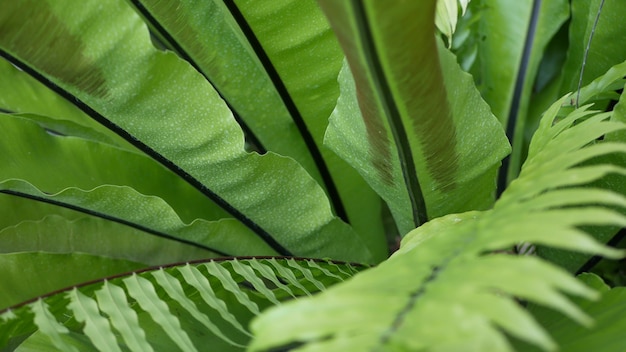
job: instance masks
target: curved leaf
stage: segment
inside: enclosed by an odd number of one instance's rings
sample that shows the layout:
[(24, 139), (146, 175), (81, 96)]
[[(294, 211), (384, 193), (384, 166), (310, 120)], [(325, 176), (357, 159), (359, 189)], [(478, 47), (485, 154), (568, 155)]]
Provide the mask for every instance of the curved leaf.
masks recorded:
[(100, 218), (92, 217), (81, 217), (75, 220), (70, 220), (56, 215), (52, 215), (36, 221), (24, 221), (16, 225), (0, 230), (0, 240), (2, 244), (0, 248), (0, 253), (23, 252), (33, 252), (40, 251), (52, 253), (83, 253), (133, 261), (147, 265), (154, 265), (209, 258), (216, 255), (216, 253), (187, 244), (166, 239), (148, 234), (142, 231)]
[(91, 189), (105, 184), (131, 187), (142, 194), (160, 197), (171, 206), (184, 221), (190, 222), (196, 219), (215, 220), (225, 217), (226, 213), (217, 207), (200, 192), (153, 160), (136, 152), (131, 152), (96, 142), (75, 138), (52, 135), (34, 123), (18, 116), (0, 115), (0, 129), (5, 134), (0, 143), (0, 181), (13, 178), (26, 180), (47, 193), (56, 193), (68, 187)]
[[(604, 246), (577, 228), (583, 225), (626, 225), (626, 217), (601, 206), (626, 205), (626, 199), (616, 196), (605, 201), (603, 192), (592, 193), (578, 187), (587, 169), (603, 171), (601, 166), (580, 167), (580, 162), (599, 154), (615, 152), (626, 153), (625, 144), (597, 145), (589, 144), (603, 134), (626, 128), (623, 124), (607, 121), (609, 114), (596, 114), (582, 121), (586, 116), (584, 109), (574, 113), (574, 117), (553, 123), (559, 108), (568, 96), (554, 104), (544, 117), (519, 178), (512, 182), (492, 210), (450, 215), (432, 221), (413, 231), (403, 239), (401, 248), (386, 262), (314, 297), (273, 307), (252, 322), (255, 337), (251, 350), (265, 350), (297, 343), (308, 350), (341, 350), (352, 351), (394, 349), (399, 350), (470, 350), (513, 351), (503, 332), (546, 350), (554, 349), (556, 344), (528, 313), (511, 298), (517, 297), (549, 307), (582, 324), (589, 325), (592, 320), (563, 294), (597, 299), (598, 294), (570, 276), (567, 272), (537, 258), (526, 256), (517, 257), (502, 252), (520, 242), (530, 242), (589, 253), (598, 253), (610, 258), (624, 257), (623, 251)], [(587, 202), (574, 196), (556, 200), (551, 191), (564, 187), (570, 192), (585, 194)], [(600, 178), (604, 172), (597, 172), (593, 178)], [(612, 167), (623, 174), (625, 169)], [(277, 321), (287, 322), (278, 326)]]
[[(70, 1), (41, 1), (23, 0), (8, 4), (0, 16), (0, 53), (77, 105), (92, 117), (129, 141), (189, 183), (251, 229), (277, 251), (284, 254), (293, 253), (314, 257), (326, 256), (361, 262), (372, 261), (371, 256), (357, 235), (345, 224), (333, 216), (328, 200), (316, 182), (293, 160), (270, 153), (262, 156), (245, 152), (243, 134), (226, 105), (200, 74), (170, 53), (160, 53), (151, 46), (148, 35), (140, 20), (124, 2), (116, 0), (83, 2), (79, 8)], [(55, 47), (51, 42), (60, 43), (62, 48)]]
[(146, 340), (145, 333), (139, 324), (136, 312), (130, 307), (127, 300), (125, 291), (121, 287), (111, 284), (106, 280), (102, 287), (95, 294), (99, 304), (99, 309), (110, 317), (112, 324), (117, 327), (127, 346), (134, 352), (138, 352), (142, 351), (149, 352), (154, 351), (150, 345)]
[(55, 194), (46, 194), (25, 181), (11, 179), (0, 183), (0, 191), (65, 207), (98, 217), (126, 225), (156, 236), (188, 244), (223, 255), (227, 253), (234, 255), (248, 255), (252, 253), (275, 254), (272, 248), (239, 222), (233, 219), (226, 219), (211, 222), (199, 219), (189, 224), (183, 223), (171, 207), (166, 204), (161, 198), (143, 195), (128, 187), (105, 185), (87, 191), (74, 188), (68, 188)]
[(92, 130), (91, 135), (97, 135), (109, 143), (127, 149), (135, 149), (129, 143), (87, 116), (86, 114), (66, 100), (24, 72), (18, 69), (5, 60), (0, 59), (0, 76), (4, 77), (0, 84), (0, 111), (14, 113), (31, 113), (37, 116), (44, 116), (51, 120), (63, 123), (72, 123), (85, 129)]
[[(358, 173), (322, 145), (327, 119), (336, 101), (338, 92), (336, 80), (343, 56), (324, 16), (312, 0), (227, 1), (160, 1), (136, 0), (132, 2), (157, 33), (163, 37), (168, 45), (200, 71), (216, 88), (229, 105), (246, 133), (246, 138), (261, 151), (269, 150), (295, 159), (311, 174), (326, 191), (336, 214), (349, 222), (362, 237), (378, 261), (386, 257), (380, 219), (380, 199), (366, 185)], [(280, 30), (283, 28), (298, 28), (297, 32)]]
[[(593, 302), (575, 299), (576, 304), (589, 316), (594, 319), (594, 324), (591, 328), (579, 325), (552, 311), (536, 306), (531, 306), (529, 309), (543, 326), (550, 330), (554, 338), (559, 343), (560, 351), (569, 352), (581, 352), (596, 349), (609, 352), (623, 351), (626, 346), (626, 342), (623, 338), (623, 332), (625, 323), (624, 312), (626, 308), (626, 289), (622, 287), (609, 288), (600, 278), (593, 274), (583, 274), (578, 278), (600, 292), (601, 296), (599, 300)], [(515, 348), (519, 351), (537, 351), (531, 346), (520, 344)]]
[[(0, 273), (0, 280), (3, 284), (0, 288), (0, 310), (17, 304), (57, 290), (104, 277), (145, 267), (144, 265), (128, 261), (77, 253), (68, 254), (62, 253), (28, 252), (0, 254), (0, 265), (3, 269)], [(72, 275), (67, 275), (68, 270), (72, 270)]]
[(435, 38), (433, 25), (435, 1), (398, 3), (391, 7), (374, 1), (333, 2), (325, 1), (323, 5), (347, 54), (354, 82), (346, 66), (340, 77), (342, 93), (326, 136), (326, 143), (362, 173), (364, 177), (389, 205), (402, 235), (428, 219), (455, 212), (488, 208), (493, 202), (493, 187), (497, 165), (509, 150), (501, 128), (473, 86), (472, 78), (463, 72), (450, 54)]
[[(311, 286), (310, 278), (325, 288), (350, 277), (337, 270), (352, 271), (348, 264), (292, 259), (288, 265), (286, 259), (247, 259), (202, 262), (146, 270), (81, 286), (40, 299), (36, 303), (45, 308), (33, 311), (28, 304), (0, 314), (0, 347), (4, 348), (12, 338), (15, 346), (23, 347), (37, 343), (43, 339), (56, 338), (67, 344), (73, 341), (85, 342), (90, 349), (87, 336), (100, 348), (104, 346), (95, 343), (97, 337), (114, 335), (120, 348), (135, 351), (145, 351), (181, 348), (185, 350), (204, 349), (209, 345), (211, 350), (228, 351), (239, 351), (243, 347), (239, 342), (247, 343), (248, 338), (243, 327), (254, 315), (247, 304), (234, 304), (237, 295), (247, 295), (252, 303), (263, 309), (272, 304), (277, 296), (281, 301), (292, 297), (279, 293), (282, 289), (266, 281), (260, 281), (260, 285), (266, 286), (263, 290), (255, 290), (247, 284), (251, 280), (268, 276), (257, 271), (258, 266), (269, 268), (268, 262), (284, 270), (269, 269), (279, 281), (284, 280), (283, 273), (288, 271), (300, 286)], [(196, 269), (207, 265), (228, 275), (220, 274), (220, 279)], [(38, 331), (34, 320), (46, 322), (44, 327), (56, 327), (52, 329)], [(79, 324), (84, 321), (98, 322), (100, 329), (95, 333), (88, 324)], [(300, 274), (305, 270), (310, 270), (312, 276), (308, 278)], [(22, 342), (18, 337), (26, 335), (33, 336)], [(287, 282), (284, 286), (293, 289), (292, 282)], [(234, 265), (247, 270), (234, 271)], [(326, 276), (325, 271), (331, 272), (334, 276)], [(60, 330), (66, 335), (58, 335)]]

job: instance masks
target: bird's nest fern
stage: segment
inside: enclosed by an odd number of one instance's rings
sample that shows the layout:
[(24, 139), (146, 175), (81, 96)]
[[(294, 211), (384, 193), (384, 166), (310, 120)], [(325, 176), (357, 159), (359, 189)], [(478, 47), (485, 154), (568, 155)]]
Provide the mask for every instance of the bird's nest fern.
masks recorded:
[[(601, 244), (579, 229), (584, 225), (626, 225), (626, 218), (610, 208), (626, 206), (626, 198), (609, 191), (583, 187), (609, 173), (626, 174), (626, 170), (614, 165), (584, 165), (586, 161), (605, 154), (626, 152), (626, 144), (595, 141), (604, 135), (625, 128), (623, 124), (609, 120), (610, 114), (591, 111), (586, 107), (576, 110), (558, 122), (553, 122), (561, 106), (569, 97), (564, 97), (547, 111), (530, 147), (529, 156), (518, 179), (513, 182), (491, 210), (452, 214), (429, 222), (405, 236), (399, 251), (382, 264), (352, 277), (359, 269), (347, 264), (301, 259), (235, 259), (194, 263), (142, 271), (69, 289), (6, 311), (0, 316), (0, 343), (34, 347), (41, 343), (52, 344), (61, 351), (107, 350), (120, 351), (182, 350), (187, 351), (244, 349), (258, 350), (289, 349), (306, 351), (461, 350), (470, 345), (476, 350), (511, 350), (507, 334), (547, 350), (555, 349), (555, 343), (520, 302), (529, 301), (552, 308), (583, 324), (591, 321), (566, 295), (594, 298), (597, 294), (565, 271), (536, 257), (511, 255), (508, 250), (519, 243), (526, 242), (616, 258), (624, 254)], [(252, 321), (252, 332), (247, 330), (247, 324)]]

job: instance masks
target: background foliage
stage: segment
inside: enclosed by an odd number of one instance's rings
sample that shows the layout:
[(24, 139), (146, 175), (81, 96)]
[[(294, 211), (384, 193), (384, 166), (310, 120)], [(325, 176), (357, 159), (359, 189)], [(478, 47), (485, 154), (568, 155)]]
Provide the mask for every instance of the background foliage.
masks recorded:
[[(622, 287), (608, 287), (603, 278), (589, 272), (576, 279), (571, 274), (590, 271), (601, 257), (617, 259), (625, 255), (618, 247), (624, 225), (624, 105), (622, 98), (626, 68), (624, 5), (620, 0), (514, 1), (510, 0), (438, 1), (187, 0), (71, 1), (0, 0), (0, 283), (0, 348), (4, 351), (299, 350), (303, 351), (424, 350), (586, 350), (621, 351), (625, 348)], [(536, 256), (513, 255), (520, 243), (538, 244)], [(616, 274), (595, 269), (614, 284), (621, 282)]]

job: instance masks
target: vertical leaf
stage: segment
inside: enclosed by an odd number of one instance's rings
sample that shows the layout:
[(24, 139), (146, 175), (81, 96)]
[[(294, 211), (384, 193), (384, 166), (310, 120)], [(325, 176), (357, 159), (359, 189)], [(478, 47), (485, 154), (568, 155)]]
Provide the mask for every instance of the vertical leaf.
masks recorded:
[(347, 55), (350, 72), (345, 66), (340, 78), (342, 92), (326, 136), (326, 143), (362, 173), (364, 177), (389, 205), (402, 234), (437, 216), (472, 209), (485, 209), (493, 203), (493, 188), (496, 168), (509, 149), (501, 127), (475, 89), (471, 77), (462, 71), (452, 56), (435, 37), (434, 21), (435, 1), (385, 3), (361, 0), (340, 2), (320, 1)]

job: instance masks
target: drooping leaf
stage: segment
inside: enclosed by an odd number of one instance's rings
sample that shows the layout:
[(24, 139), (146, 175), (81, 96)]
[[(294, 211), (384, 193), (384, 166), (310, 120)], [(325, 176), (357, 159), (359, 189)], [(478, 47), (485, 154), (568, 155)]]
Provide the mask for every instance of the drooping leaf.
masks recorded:
[(152, 47), (147, 31), (139, 18), (125, 2), (118, 0), (82, 2), (79, 8), (69, 1), (22, 1), (7, 3), (0, 17), (0, 54), (78, 106), (91, 117), (115, 132), (172, 171), (219, 205), (249, 228), (279, 253), (342, 259), (361, 262), (372, 262), (372, 256), (357, 234), (332, 214), (327, 197), (314, 180), (293, 160), (270, 153), (262, 156), (245, 152), (243, 134), (224, 102), (200, 74), (173, 54), (159, 52)]
[(428, 219), (455, 212), (487, 208), (492, 205), (495, 172), (499, 162), (509, 150), (500, 126), (474, 88), (472, 79), (459, 68), (451, 54), (436, 40), (433, 25), (435, 1), (398, 3), (393, 6), (373, 1), (332, 2), (321, 1), (346, 52), (350, 71), (346, 65), (340, 77), (342, 93), (332, 117), (325, 142), (359, 171), (388, 204), (403, 235)]
[(252, 322), (252, 329), (255, 335), (251, 348), (256, 351), (283, 347), (295, 343), (303, 350), (334, 350), (351, 351), (374, 350), (468, 350), (513, 351), (503, 332), (546, 350), (552, 350), (557, 346), (547, 333), (512, 297), (516, 297), (549, 307), (588, 327), (593, 321), (563, 294), (597, 299), (598, 294), (570, 276), (567, 272), (535, 257), (511, 255), (501, 252), (520, 242), (529, 242), (588, 253), (598, 253), (610, 258), (623, 257), (623, 251), (606, 247), (577, 228), (583, 225), (626, 225), (626, 217), (605, 207), (617, 205), (624, 207), (626, 199), (615, 194), (607, 199), (602, 191), (595, 193), (579, 187), (610, 172), (626, 173), (625, 169), (614, 166), (580, 166), (581, 162), (602, 154), (615, 152), (626, 153), (626, 145), (619, 143), (594, 144), (590, 143), (607, 133), (626, 128), (624, 124), (607, 121), (610, 114), (594, 113), (579, 109), (562, 121), (554, 123), (559, 107), (570, 97), (566, 96), (554, 104), (544, 117), (531, 146), (530, 153), (519, 178), (512, 182), (492, 210), (449, 215), (430, 222), (406, 235), (400, 249), (386, 262), (314, 297), (271, 308)]

